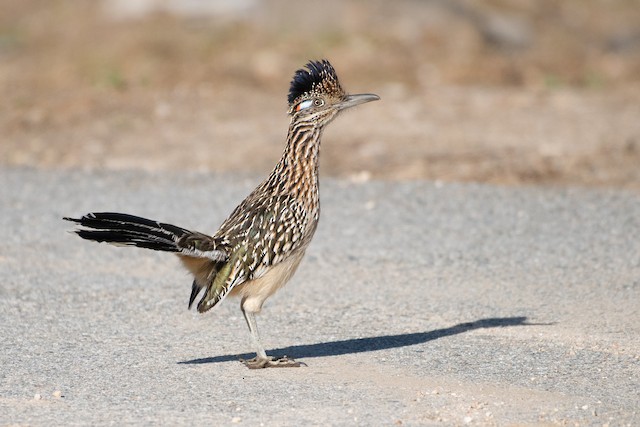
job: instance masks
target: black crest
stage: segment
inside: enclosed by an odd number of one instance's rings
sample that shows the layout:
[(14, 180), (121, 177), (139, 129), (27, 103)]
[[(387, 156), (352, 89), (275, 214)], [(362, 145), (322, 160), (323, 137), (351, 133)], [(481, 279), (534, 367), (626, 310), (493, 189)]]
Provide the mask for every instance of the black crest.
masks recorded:
[(328, 60), (325, 59), (320, 61), (310, 61), (306, 64), (306, 68), (300, 69), (296, 71), (291, 82), (288, 98), (289, 105), (291, 105), (297, 100), (305, 95), (312, 95), (315, 93), (323, 93), (338, 96), (345, 95), (339, 83), (335, 70)]

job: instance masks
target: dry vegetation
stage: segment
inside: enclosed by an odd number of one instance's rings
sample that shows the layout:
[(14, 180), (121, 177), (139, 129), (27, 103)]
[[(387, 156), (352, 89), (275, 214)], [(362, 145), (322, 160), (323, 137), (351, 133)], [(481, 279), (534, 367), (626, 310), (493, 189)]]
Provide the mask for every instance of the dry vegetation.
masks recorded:
[(541, 183), (640, 187), (640, 8), (635, 0), (445, 1), (333, 1), (319, 2), (249, 1), (247, 10), (208, 14), (174, 14), (161, 10), (137, 16), (125, 16), (113, 7), (118, 1), (3, 0), (0, 13), (0, 164), (16, 166), (167, 170), (237, 171), (264, 175), (281, 152), (287, 122), (285, 96), (291, 73), (309, 58), (329, 57), (337, 68), (348, 90), (380, 93), (383, 102), (371, 104), (337, 121), (327, 133), (323, 149), (323, 174), (364, 178), (465, 180), (506, 184)]

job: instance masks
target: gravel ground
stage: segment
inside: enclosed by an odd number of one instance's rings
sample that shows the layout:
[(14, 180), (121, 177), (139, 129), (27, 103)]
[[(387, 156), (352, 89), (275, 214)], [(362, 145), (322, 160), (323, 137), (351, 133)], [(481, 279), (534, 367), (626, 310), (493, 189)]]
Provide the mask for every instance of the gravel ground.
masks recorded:
[(269, 352), (295, 357), (309, 365), (298, 369), (247, 370), (237, 359), (251, 350), (249, 336), (236, 301), (230, 300), (203, 316), (186, 310), (191, 281), (171, 255), (87, 243), (64, 231), (70, 228), (60, 217), (110, 209), (147, 216), (204, 231), (212, 231), (258, 180), (248, 176), (174, 173), (150, 174), (139, 172), (97, 173), (4, 168), (0, 170), (0, 223), (3, 236), (0, 246), (0, 377), (0, 425), (229, 425), (639, 425), (638, 392), (640, 385), (640, 195), (629, 191), (575, 188), (510, 188), (465, 184), (359, 182), (323, 180), (323, 216), (314, 242), (292, 283), (267, 303), (259, 322)]

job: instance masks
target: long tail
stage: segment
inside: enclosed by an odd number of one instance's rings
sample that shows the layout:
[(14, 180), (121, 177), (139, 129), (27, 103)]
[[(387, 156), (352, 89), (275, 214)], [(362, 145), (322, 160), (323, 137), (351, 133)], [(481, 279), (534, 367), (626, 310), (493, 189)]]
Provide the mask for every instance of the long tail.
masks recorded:
[(189, 230), (169, 224), (127, 214), (106, 212), (86, 214), (79, 219), (65, 217), (64, 219), (79, 224), (82, 228), (75, 230), (76, 234), (84, 239), (118, 245), (133, 246), (160, 251), (181, 252), (185, 249), (178, 246), (179, 239), (188, 234), (192, 234)]
[(79, 224), (79, 228), (73, 231), (81, 238), (98, 242), (104, 242), (119, 246), (132, 246), (161, 251), (173, 252), (179, 255), (184, 264), (194, 275), (194, 279), (189, 304), (189, 308), (203, 288), (207, 288), (198, 306), (198, 310), (204, 312), (213, 307), (224, 295), (218, 297), (215, 302), (208, 305), (204, 309), (204, 302), (210, 300), (209, 291), (214, 283), (217, 273), (229, 260), (229, 248), (221, 241), (213, 237), (197, 232), (193, 232), (177, 226), (127, 214), (106, 212), (87, 214), (78, 219), (66, 217), (62, 219)]
[(107, 212), (97, 212), (84, 215), (79, 219), (66, 217), (62, 219), (79, 224), (80, 228), (73, 231), (79, 236), (84, 239), (100, 242), (104, 242), (119, 246), (132, 246), (161, 251), (174, 252), (187, 257), (204, 258), (218, 262), (228, 260), (228, 248), (218, 240), (202, 233), (190, 231), (181, 227), (127, 214)]

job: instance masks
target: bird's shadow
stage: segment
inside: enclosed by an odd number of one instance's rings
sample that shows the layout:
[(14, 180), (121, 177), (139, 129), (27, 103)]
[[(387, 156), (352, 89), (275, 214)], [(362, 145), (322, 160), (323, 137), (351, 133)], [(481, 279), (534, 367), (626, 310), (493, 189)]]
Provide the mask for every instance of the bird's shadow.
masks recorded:
[[(312, 344), (292, 346), (270, 350), (269, 354), (281, 356), (286, 355), (298, 358), (308, 358), (332, 356), (351, 354), (402, 347), (420, 344), (437, 339), (459, 334), (478, 329), (518, 326), (545, 325), (550, 324), (532, 323), (527, 322), (527, 317), (505, 317), (501, 318), (487, 318), (465, 323), (461, 323), (450, 327), (423, 332), (350, 339)], [(201, 358), (178, 362), (180, 364), (200, 364), (236, 361), (240, 359), (248, 359), (256, 355), (247, 353), (248, 354), (232, 354)]]

